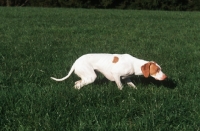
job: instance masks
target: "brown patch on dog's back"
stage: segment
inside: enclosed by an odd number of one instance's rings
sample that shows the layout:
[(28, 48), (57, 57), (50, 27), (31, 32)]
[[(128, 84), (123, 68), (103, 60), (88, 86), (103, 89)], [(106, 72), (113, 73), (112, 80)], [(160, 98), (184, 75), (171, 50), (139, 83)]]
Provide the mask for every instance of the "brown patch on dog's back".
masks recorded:
[(112, 62), (115, 63), (117, 63), (119, 60), (120, 59), (116, 56), (115, 55)]

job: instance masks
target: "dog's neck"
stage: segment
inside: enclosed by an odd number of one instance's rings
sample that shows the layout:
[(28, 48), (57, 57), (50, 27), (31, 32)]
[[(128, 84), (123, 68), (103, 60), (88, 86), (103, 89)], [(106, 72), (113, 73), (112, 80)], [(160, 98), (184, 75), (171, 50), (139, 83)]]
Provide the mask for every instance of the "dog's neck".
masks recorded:
[(135, 61), (134, 60), (133, 64), (135, 71), (135, 75), (143, 75), (141, 68), (142, 66), (149, 62), (150, 61), (147, 61), (139, 59), (135, 58), (136, 59), (137, 59), (137, 62)]

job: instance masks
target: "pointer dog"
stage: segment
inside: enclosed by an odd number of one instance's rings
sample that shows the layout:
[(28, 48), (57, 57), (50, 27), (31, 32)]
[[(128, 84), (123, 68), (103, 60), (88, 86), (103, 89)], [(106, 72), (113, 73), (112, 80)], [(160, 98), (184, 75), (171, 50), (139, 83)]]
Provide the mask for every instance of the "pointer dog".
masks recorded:
[(89, 84), (95, 81), (95, 80), (97, 76), (95, 72), (96, 71), (101, 72), (107, 79), (111, 81), (115, 81), (119, 89), (122, 90), (123, 87), (121, 82), (121, 78), (124, 79), (129, 86), (136, 88), (136, 86), (131, 82), (130, 78), (132, 74), (139, 75), (144, 75), (146, 78), (150, 76), (156, 79), (157, 80), (162, 80), (166, 79), (167, 76), (161, 71), (161, 67), (156, 63), (152, 61), (147, 61), (140, 59), (134, 57), (128, 54), (87, 54), (80, 57), (75, 61), (70, 70), (68, 74), (68, 75), (63, 78), (59, 79), (52, 77), (50, 78), (56, 81), (62, 81), (66, 79), (71, 75), (73, 71), (82, 79), (80, 80), (75, 82), (75, 86), (73, 86), (77, 89), (79, 89), (85, 85)]

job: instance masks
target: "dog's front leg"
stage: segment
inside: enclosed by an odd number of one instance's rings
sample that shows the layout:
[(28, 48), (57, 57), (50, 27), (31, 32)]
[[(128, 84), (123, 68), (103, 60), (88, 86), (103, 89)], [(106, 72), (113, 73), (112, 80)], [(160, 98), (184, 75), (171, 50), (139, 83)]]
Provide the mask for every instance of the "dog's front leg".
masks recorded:
[(137, 89), (137, 88), (132, 82), (130, 79), (131, 78), (126, 78), (125, 80), (128, 85), (129, 86), (134, 88)]
[(118, 87), (118, 89), (122, 90), (123, 86), (120, 79), (120, 76), (114, 76), (114, 79)]

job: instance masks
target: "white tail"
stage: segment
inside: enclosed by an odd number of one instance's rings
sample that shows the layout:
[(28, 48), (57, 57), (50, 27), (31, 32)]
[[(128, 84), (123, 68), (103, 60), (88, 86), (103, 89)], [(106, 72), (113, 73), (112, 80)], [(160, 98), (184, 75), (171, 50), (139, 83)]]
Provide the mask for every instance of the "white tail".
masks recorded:
[(70, 70), (67, 76), (64, 77), (59, 79), (58, 78), (50, 77), (52, 79), (56, 81), (62, 81), (66, 79), (71, 75), (74, 70), (74, 65), (73, 65)]

